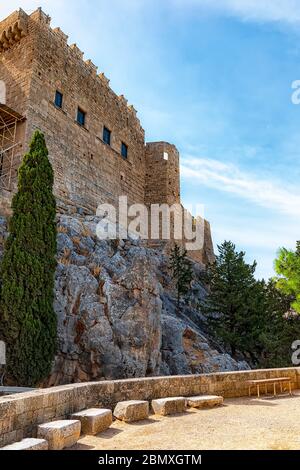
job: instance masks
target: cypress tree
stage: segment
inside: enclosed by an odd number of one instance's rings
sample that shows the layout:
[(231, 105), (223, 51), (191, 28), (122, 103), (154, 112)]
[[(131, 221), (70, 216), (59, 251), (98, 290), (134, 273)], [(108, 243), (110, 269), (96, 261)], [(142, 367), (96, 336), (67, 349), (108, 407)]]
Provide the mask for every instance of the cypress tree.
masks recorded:
[(6, 342), (7, 356), (7, 373), (20, 386), (33, 386), (45, 379), (50, 372), (56, 349), (57, 322), (56, 315), (53, 308), (56, 243), (56, 204), (53, 192), (53, 171), (49, 160), (44, 135), (39, 131), (35, 131), (31, 142), (29, 153), (25, 155), (18, 174), (18, 190), (13, 199), (12, 205), (13, 213), (9, 223), (9, 233), (0, 270), (1, 285), (0, 294), (0, 338)]
[(172, 273), (172, 277), (175, 285), (177, 296), (176, 302), (177, 312), (179, 312), (180, 302), (181, 298), (188, 293), (191, 283), (193, 279), (193, 273), (191, 261), (187, 257), (187, 250), (179, 247), (176, 243), (171, 252), (170, 261), (170, 268)]

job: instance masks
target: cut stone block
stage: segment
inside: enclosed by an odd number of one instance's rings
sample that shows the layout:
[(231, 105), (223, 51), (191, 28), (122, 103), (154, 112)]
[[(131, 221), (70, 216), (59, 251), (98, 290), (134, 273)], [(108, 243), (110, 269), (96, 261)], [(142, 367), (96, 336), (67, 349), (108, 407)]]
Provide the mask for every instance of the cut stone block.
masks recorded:
[(81, 433), (88, 435), (96, 435), (106, 430), (112, 423), (112, 411), (108, 409), (98, 409), (90, 409), (79, 412), (72, 415), (71, 419), (79, 420), (81, 423)]
[(0, 450), (7, 450), (12, 451), (16, 450), (27, 451), (39, 451), (48, 450), (48, 443), (47, 441), (43, 439), (39, 439), (27, 438), (28, 439), (23, 439), (22, 441), (11, 444), (6, 446), (1, 449)]
[(185, 397), (172, 397), (170, 398), (164, 398), (160, 399), (152, 400), (152, 407), (155, 414), (164, 416), (172, 414), (181, 413), (185, 411), (187, 406)]
[(210, 395), (206, 396), (200, 396), (188, 397), (187, 399), (187, 403), (189, 407), (196, 408), (209, 408), (222, 405), (224, 400), (222, 396), (219, 396)]
[(78, 440), (80, 436), (81, 428), (81, 424), (79, 420), (61, 420), (39, 425), (38, 428), (37, 437), (47, 440), (49, 445), (49, 450), (61, 450), (65, 448), (73, 446)]
[(127, 422), (132, 422), (147, 419), (149, 416), (149, 405), (148, 401), (130, 400), (132, 401), (128, 401), (120, 402), (116, 405), (113, 415), (118, 419)]

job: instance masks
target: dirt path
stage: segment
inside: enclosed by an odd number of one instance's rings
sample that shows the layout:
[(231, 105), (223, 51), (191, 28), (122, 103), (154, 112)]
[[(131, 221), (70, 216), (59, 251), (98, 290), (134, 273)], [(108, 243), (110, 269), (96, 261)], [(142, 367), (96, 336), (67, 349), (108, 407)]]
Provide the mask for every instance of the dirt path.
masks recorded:
[(300, 449), (300, 392), (298, 391), (296, 396), (290, 397), (251, 399), (245, 398), (225, 400), (225, 406), (209, 410), (189, 411), (184, 414), (168, 417), (151, 416), (149, 420), (131, 424), (115, 421), (109, 430), (96, 437), (83, 437), (73, 449), (78, 450), (117, 450), (130, 450), (134, 449), (149, 450), (193, 450), (216, 449), (268, 449), (281, 450)]

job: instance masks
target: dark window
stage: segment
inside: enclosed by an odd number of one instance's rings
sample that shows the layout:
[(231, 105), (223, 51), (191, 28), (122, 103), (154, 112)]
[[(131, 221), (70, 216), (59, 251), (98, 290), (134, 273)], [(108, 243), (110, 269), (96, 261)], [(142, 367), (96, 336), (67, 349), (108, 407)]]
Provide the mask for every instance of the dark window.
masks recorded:
[(121, 154), (124, 159), (127, 159), (128, 155), (128, 146), (123, 142), (122, 141), (121, 148)]
[(58, 108), (62, 108), (63, 100), (63, 94), (61, 92), (57, 91), (56, 90), (55, 99), (55, 104)]
[(108, 128), (104, 127), (103, 130), (103, 140), (106, 144), (110, 145), (111, 143), (111, 132)]
[(78, 124), (82, 125), (80, 126), (85, 126), (85, 122), (86, 114), (82, 109), (78, 108), (77, 115), (77, 120)]

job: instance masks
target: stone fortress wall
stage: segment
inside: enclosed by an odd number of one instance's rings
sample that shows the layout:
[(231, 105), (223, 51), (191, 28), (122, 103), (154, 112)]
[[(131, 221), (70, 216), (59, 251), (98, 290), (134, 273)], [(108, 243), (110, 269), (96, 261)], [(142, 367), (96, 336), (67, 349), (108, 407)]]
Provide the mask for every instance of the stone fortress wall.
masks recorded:
[[(100, 203), (116, 203), (119, 196), (126, 195), (129, 203), (160, 204), (165, 203), (169, 204), (180, 203), (180, 175), (179, 154), (175, 146), (165, 142), (145, 143), (145, 134), (133, 106), (129, 105), (123, 95), (117, 96), (109, 86), (109, 81), (103, 73), (98, 74), (96, 66), (89, 60), (84, 60), (82, 53), (76, 44), (68, 45), (68, 37), (58, 28), (52, 29), (50, 25), (51, 19), (39, 8), (29, 16), (22, 10), (14, 12), (0, 23), (0, 80), (5, 81), (7, 92), (6, 105), (26, 118), (25, 122), (18, 125), (19, 161), (27, 148), (33, 131), (38, 128), (44, 132), (55, 175), (55, 193), (60, 212), (87, 214), (93, 214)], [(204, 247), (196, 257), (199, 261), (212, 261), (213, 249), (209, 225), (206, 221)], [(13, 184), (11, 193), (0, 189), (0, 200), (7, 205), (15, 188)], [(103, 139), (103, 127), (111, 131), (111, 141), (109, 146)], [(55, 106), (56, 91), (62, 93), (62, 107)], [(78, 109), (85, 114), (84, 126), (77, 122)], [(128, 153), (127, 158), (121, 155), (122, 143), (126, 146)]]

